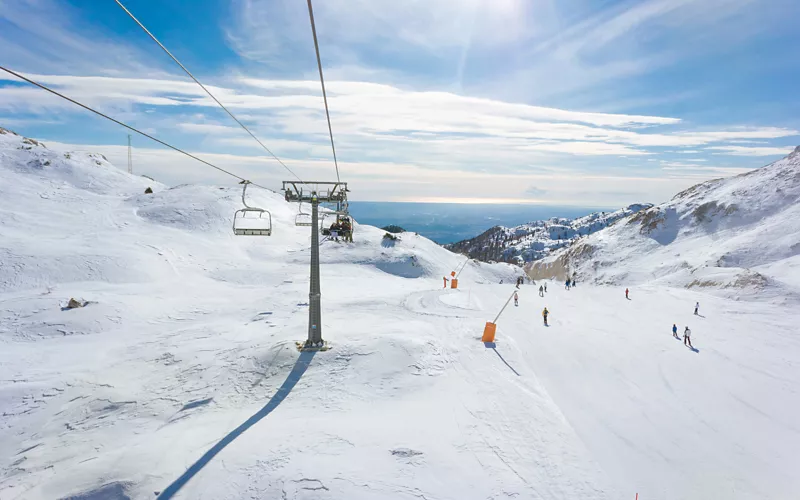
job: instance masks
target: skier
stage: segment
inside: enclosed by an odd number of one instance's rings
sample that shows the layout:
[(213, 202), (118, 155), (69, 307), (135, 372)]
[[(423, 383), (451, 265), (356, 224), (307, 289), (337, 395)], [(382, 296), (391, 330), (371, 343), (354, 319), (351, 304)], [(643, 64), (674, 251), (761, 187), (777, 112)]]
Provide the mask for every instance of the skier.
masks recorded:
[(547, 308), (545, 307), (542, 312), (544, 323), (545, 326), (549, 326), (548, 323), (548, 318), (549, 312)]
[(684, 334), (683, 340), (684, 338), (684, 344), (688, 346), (693, 349), (690, 338), (691, 332), (691, 331), (688, 326), (686, 326), (684, 332), (683, 336)]
[(543, 286), (540, 286), (539, 289), (539, 293), (540, 297), (544, 297), (544, 291)]
[(570, 279), (568, 278), (565, 282), (565, 289), (569, 290), (570, 286)]
[(446, 289), (447, 287), (448, 280), (447, 277), (443, 277), (444, 283), (443, 289)]
[(699, 315), (699, 301), (697, 301), (694, 310), (694, 315)]
[(677, 328), (676, 324), (673, 324), (672, 331), (674, 338), (679, 339), (677, 332)]
[(516, 291), (514, 294), (514, 302), (515, 306), (518, 306), (518, 295)]
[(573, 278), (571, 282), (571, 287), (575, 287), (576, 283), (575, 279)]
[(629, 289), (627, 288), (626, 287), (625, 294), (626, 299), (629, 299)]
[(547, 283), (545, 282), (543, 286), (544, 286), (544, 291), (546, 294), (547, 290)]
[(517, 278), (516, 283), (516, 288), (519, 289), (521, 284), (520, 279), (521, 281), (521, 278)]

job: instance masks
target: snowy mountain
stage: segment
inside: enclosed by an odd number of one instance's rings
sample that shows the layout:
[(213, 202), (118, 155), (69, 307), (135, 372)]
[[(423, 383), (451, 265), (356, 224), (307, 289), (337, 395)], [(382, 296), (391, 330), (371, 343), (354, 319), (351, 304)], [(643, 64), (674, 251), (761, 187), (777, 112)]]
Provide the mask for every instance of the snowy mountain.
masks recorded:
[[(29, 500), (227, 499), (346, 500), (597, 499), (639, 498), (649, 500), (722, 498), (738, 500), (793, 499), (800, 490), (800, 423), (798, 308), (767, 302), (739, 302), (690, 290), (653, 285), (638, 286), (628, 302), (615, 289), (583, 283), (570, 292), (552, 285), (543, 298), (532, 287), (508, 285), (521, 272), (517, 266), (467, 261), (457, 289), (443, 288), (443, 278), (465, 260), (417, 234), (403, 233), (391, 241), (377, 228), (356, 224), (352, 245), (325, 240), (321, 244), (323, 336), (333, 348), (326, 352), (299, 354), (294, 343), (307, 337), (310, 228), (294, 226), (297, 209), (277, 194), (253, 188), (249, 201), (272, 212), (274, 233), (268, 237), (235, 237), (230, 217), (241, 204), (239, 186), (167, 186), (122, 172), (97, 155), (55, 152), (40, 143), (3, 130), (0, 141), (0, 499)], [(481, 343), (481, 332), (517, 291), (520, 305), (507, 307), (497, 323), (496, 343)], [(692, 326), (694, 350), (671, 337), (671, 324)], [(547, 328), (538, 319), (544, 305), (552, 312)], [(783, 249), (761, 242), (763, 255)], [(695, 301), (702, 302), (701, 316), (691, 315)], [(86, 307), (67, 308), (72, 297)], [(621, 222), (587, 239), (618, 229)]]
[(570, 246), (580, 238), (592, 234), (613, 224), (618, 220), (653, 206), (650, 204), (633, 204), (622, 209), (611, 212), (597, 212), (574, 219), (556, 217), (545, 220), (532, 222), (514, 227), (495, 226), (476, 237), (447, 245), (448, 249), (486, 262), (493, 261), (500, 261), (520, 264), (541, 259), (560, 249)]
[(606, 230), (584, 239), (567, 249), (527, 268), (533, 278), (552, 277), (562, 280), (566, 274), (576, 273), (582, 277), (600, 283), (631, 285), (650, 282), (693, 288), (731, 289), (733, 293), (771, 289), (775, 294), (793, 295), (800, 292), (800, 146), (787, 157), (759, 169), (731, 178), (713, 180), (696, 185), (678, 194), (670, 201), (629, 216)]

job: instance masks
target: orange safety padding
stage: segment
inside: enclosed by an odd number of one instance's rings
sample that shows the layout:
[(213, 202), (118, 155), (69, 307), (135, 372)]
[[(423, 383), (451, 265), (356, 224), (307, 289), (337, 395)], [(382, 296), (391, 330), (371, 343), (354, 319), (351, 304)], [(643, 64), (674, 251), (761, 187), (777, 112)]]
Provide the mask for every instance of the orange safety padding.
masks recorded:
[(451, 288), (453, 289), (457, 289), (458, 287), (458, 279), (454, 278), (452, 279), (451, 280)]
[(487, 342), (494, 342), (496, 331), (496, 323), (487, 322), (486, 323), (482, 338), (482, 342), (486, 343)]
[(456, 272), (455, 271), (451, 271), (451, 276), (454, 277), (456, 276)]

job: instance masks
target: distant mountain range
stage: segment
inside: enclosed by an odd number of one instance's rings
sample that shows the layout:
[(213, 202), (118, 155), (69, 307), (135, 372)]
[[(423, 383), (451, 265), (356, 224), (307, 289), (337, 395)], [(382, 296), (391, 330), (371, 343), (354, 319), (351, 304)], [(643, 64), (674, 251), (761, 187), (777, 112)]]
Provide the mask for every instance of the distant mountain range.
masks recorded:
[(487, 262), (494, 261), (502, 261), (521, 265), (525, 263), (542, 259), (554, 252), (571, 245), (580, 239), (610, 226), (621, 219), (652, 207), (652, 204), (635, 204), (612, 212), (597, 212), (578, 218), (554, 218), (531, 222), (513, 227), (496, 226), (473, 238), (446, 245), (451, 251), (467, 255), (471, 258)]
[(680, 192), (669, 201), (629, 215), (609, 228), (549, 255), (545, 259), (525, 266), (531, 278), (563, 278), (576, 272), (580, 281), (627, 286), (650, 282), (676, 287), (727, 290), (738, 298), (746, 292), (773, 295), (781, 299), (800, 298), (800, 146), (788, 156), (769, 165), (734, 177), (707, 181)]

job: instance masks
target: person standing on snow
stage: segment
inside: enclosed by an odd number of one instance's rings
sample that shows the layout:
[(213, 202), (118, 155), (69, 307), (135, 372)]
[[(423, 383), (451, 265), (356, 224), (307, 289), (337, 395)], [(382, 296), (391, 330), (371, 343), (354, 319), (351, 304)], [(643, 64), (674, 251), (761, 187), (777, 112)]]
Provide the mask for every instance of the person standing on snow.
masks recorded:
[(544, 287), (540, 285), (539, 290), (539, 296), (542, 297), (544, 296), (543, 288)]
[(690, 339), (691, 331), (688, 326), (686, 326), (683, 334), (684, 344), (690, 347), (691, 348), (693, 348), (692, 344)]
[(549, 326), (548, 323), (548, 318), (549, 312), (547, 308), (545, 307), (542, 312), (543, 319), (544, 323), (545, 326)]
[(570, 279), (568, 278), (565, 282), (565, 289), (569, 290), (570, 286)]
[(515, 306), (518, 306), (518, 294), (516, 291), (514, 294), (514, 302)]
[(699, 315), (699, 301), (697, 301), (694, 310), (694, 315)]
[(678, 335), (677, 334), (677, 328), (676, 324), (673, 324), (672, 330), (674, 338), (679, 339)]
[(626, 299), (629, 299), (629, 289), (627, 288), (626, 287), (625, 294)]
[(546, 294), (547, 290), (547, 283), (545, 282), (543, 286), (544, 286), (544, 291)]

